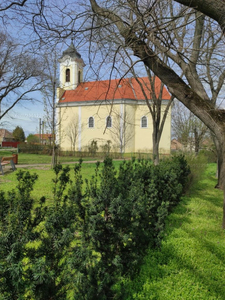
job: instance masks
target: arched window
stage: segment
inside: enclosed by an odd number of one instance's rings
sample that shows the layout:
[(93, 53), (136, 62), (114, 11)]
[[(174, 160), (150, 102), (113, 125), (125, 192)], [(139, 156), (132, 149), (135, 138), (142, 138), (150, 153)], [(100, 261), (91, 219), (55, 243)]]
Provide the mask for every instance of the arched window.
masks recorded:
[(141, 127), (143, 128), (147, 128), (147, 117), (145, 116), (144, 115), (141, 119)]
[(111, 116), (108, 116), (106, 119), (106, 126), (107, 128), (111, 128), (112, 126), (112, 120)]
[(67, 68), (66, 71), (66, 82), (70, 82), (70, 69)]
[(81, 81), (81, 71), (78, 71), (78, 85)]
[(88, 124), (89, 128), (94, 128), (94, 118), (93, 117), (89, 117), (89, 119)]

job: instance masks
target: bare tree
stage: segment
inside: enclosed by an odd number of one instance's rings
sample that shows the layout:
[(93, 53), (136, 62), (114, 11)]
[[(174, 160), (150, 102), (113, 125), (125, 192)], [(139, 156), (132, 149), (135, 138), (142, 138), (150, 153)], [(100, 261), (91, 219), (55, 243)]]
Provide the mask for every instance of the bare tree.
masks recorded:
[(173, 96), (171, 96), (166, 106), (163, 102), (164, 90), (165, 86), (164, 86), (163, 82), (160, 82), (160, 86), (156, 86), (156, 77), (147, 67), (146, 70), (148, 75), (149, 83), (147, 84), (140, 78), (136, 77), (137, 82), (138, 82), (142, 89), (147, 105), (149, 109), (152, 120), (153, 128), (152, 138), (153, 148), (153, 160), (155, 165), (159, 164), (159, 146), (162, 135), (165, 122), (169, 112), (169, 110), (173, 101)]
[(189, 7), (191, 7), (199, 11), (213, 19), (218, 22), (224, 34), (225, 32), (225, 1), (223, 0), (175, 0), (176, 2), (180, 3)]
[(125, 111), (122, 115), (117, 114), (113, 119), (112, 129), (111, 127), (110, 130), (110, 135), (116, 146), (118, 146), (119, 150), (121, 154), (124, 153), (127, 146), (134, 136), (134, 131), (133, 129), (134, 125), (133, 123), (134, 121), (130, 115)]
[(70, 121), (67, 127), (65, 134), (67, 138), (70, 142), (71, 147), (71, 151), (73, 151), (75, 153), (79, 131), (79, 129), (78, 116), (75, 115)]
[(44, 83), (43, 86), (42, 91), (44, 103), (45, 115), (45, 121), (50, 129), (51, 133), (52, 143), (52, 168), (57, 164), (57, 156), (56, 149), (57, 151), (56, 139), (57, 127), (60, 120), (56, 121), (56, 89), (59, 85), (59, 77), (57, 71), (57, 60), (58, 56), (55, 50), (50, 53), (48, 53), (43, 56), (43, 63), (45, 68), (42, 74)]
[(172, 126), (173, 134), (180, 143), (182, 143), (185, 148), (190, 151), (194, 150), (197, 155), (203, 144), (204, 138), (209, 137), (209, 131), (206, 125), (203, 123), (180, 102), (175, 101), (172, 111)]
[(21, 101), (30, 101), (34, 99), (32, 93), (41, 89), (41, 84), (42, 82), (40, 74), (41, 74), (41, 68), (38, 60), (30, 55), (27, 51), (23, 49), (10, 38), (10, 36), (0, 32), (0, 120), (12, 109)]

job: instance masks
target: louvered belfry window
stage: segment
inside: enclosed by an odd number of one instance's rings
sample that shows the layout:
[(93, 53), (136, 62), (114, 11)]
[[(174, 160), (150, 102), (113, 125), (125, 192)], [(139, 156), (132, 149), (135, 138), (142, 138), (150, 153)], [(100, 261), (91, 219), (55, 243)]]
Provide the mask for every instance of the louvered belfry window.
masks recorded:
[(70, 82), (70, 69), (66, 69), (66, 82)]

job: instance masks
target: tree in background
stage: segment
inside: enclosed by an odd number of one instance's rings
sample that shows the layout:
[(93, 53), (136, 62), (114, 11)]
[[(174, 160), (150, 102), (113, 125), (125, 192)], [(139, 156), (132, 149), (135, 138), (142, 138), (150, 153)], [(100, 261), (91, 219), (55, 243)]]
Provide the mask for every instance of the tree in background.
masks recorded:
[(79, 132), (78, 117), (76, 114), (71, 120), (68, 125), (65, 133), (67, 138), (70, 142), (71, 147), (71, 151), (73, 151), (75, 153), (77, 142), (78, 134)]
[(51, 51), (51, 52), (44, 55), (43, 58), (43, 62), (45, 66), (45, 70), (44, 70), (42, 75), (44, 84), (43, 83), (42, 93), (44, 102), (45, 118), (45, 122), (50, 130), (51, 131), (52, 139), (52, 167), (54, 167), (57, 163), (57, 157), (56, 148), (57, 150), (56, 141), (56, 135), (57, 125), (58, 125), (56, 121), (56, 88), (59, 86), (57, 70), (57, 60), (58, 56), (56, 52), (57, 51)]
[(149, 84), (144, 83), (141, 78), (136, 77), (137, 81), (142, 88), (143, 93), (152, 119), (153, 129), (152, 137), (153, 151), (153, 160), (155, 165), (159, 165), (159, 146), (163, 131), (166, 119), (168, 115), (174, 97), (171, 96), (167, 104), (163, 106), (163, 91), (165, 87), (163, 82), (160, 82), (160, 86), (156, 86), (156, 76), (152, 73), (150, 69), (146, 67), (146, 71), (149, 79)]
[(23, 129), (21, 128), (23, 127), (17, 126), (13, 131), (13, 136), (16, 141), (24, 142), (25, 140), (25, 134)]
[(123, 115), (116, 115), (113, 119), (112, 128), (107, 128), (107, 130), (110, 130), (110, 135), (116, 146), (118, 147), (121, 154), (124, 153), (127, 146), (134, 136), (134, 126), (132, 117), (126, 112), (124, 112)]
[(12, 39), (8, 33), (6, 34), (0, 32), (0, 120), (13, 108), (21, 101), (30, 101), (34, 100), (30, 93), (40, 90), (42, 81), (40, 76), (41, 72), (41, 65), (38, 61), (36, 57), (29, 52), (26, 48), (20, 46)]
[(174, 137), (188, 150), (190, 151), (194, 150), (197, 155), (200, 149), (203, 145), (204, 139), (206, 138), (208, 139), (210, 135), (207, 126), (185, 107), (181, 102), (175, 101), (172, 111), (172, 129)]
[(98, 145), (97, 140), (95, 140), (93, 139), (88, 147), (89, 154), (93, 156), (93, 157), (95, 156), (97, 151), (98, 151)]
[(40, 142), (39, 138), (35, 135), (33, 134), (29, 134), (27, 137), (27, 142), (30, 143), (39, 143)]

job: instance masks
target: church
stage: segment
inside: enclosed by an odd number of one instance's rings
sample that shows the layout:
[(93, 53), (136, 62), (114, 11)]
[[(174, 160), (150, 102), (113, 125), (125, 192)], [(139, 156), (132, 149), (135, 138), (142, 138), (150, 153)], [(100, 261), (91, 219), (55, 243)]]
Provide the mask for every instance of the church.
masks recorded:
[[(97, 142), (99, 152), (104, 145), (110, 144), (112, 151), (116, 151), (121, 153), (152, 152), (152, 131), (153, 133), (152, 118), (146, 102), (146, 94), (151, 104), (151, 92), (149, 80), (147, 77), (138, 78), (141, 86), (135, 78), (116, 79), (87, 82), (83, 82), (83, 71), (85, 64), (72, 42), (68, 49), (64, 51), (59, 61), (60, 65), (60, 86), (57, 90), (57, 100), (59, 131), (59, 144), (62, 150), (87, 151), (93, 141)], [(171, 128), (171, 111), (169, 110), (160, 143), (160, 153), (165, 154), (170, 154)], [(170, 95), (164, 86), (162, 93), (162, 112), (166, 107), (171, 96)], [(156, 77), (155, 84), (156, 95), (160, 94), (161, 81)]]

